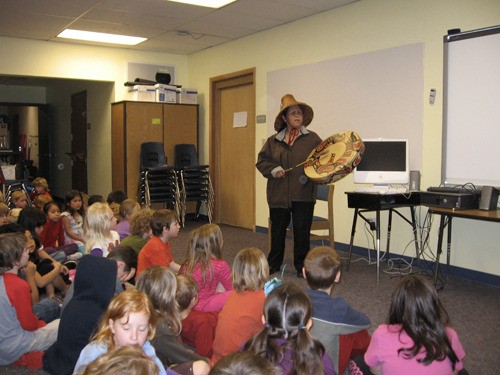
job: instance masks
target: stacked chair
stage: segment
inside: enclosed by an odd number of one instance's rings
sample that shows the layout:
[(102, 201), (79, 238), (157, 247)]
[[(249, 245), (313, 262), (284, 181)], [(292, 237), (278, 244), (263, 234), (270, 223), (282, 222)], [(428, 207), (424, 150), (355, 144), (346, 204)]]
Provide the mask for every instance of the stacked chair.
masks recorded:
[(141, 204), (149, 207), (154, 203), (163, 203), (165, 208), (171, 208), (176, 211), (177, 215), (181, 218), (180, 194), (178, 180), (178, 173), (176, 168), (167, 165), (167, 160), (165, 155), (163, 143), (157, 142), (147, 142), (141, 144), (140, 159), (140, 166), (141, 170), (138, 197)]
[(181, 224), (184, 225), (186, 213), (186, 206), (187, 202), (197, 201), (196, 207), (195, 218), (199, 218), (200, 212), (201, 204), (205, 202), (209, 223), (212, 219), (214, 203), (213, 199), (214, 195), (210, 178), (209, 165), (200, 165), (196, 149), (193, 144), (177, 144), (174, 148), (174, 162), (179, 178), (180, 192), (181, 196), (180, 200), (181, 214), (180, 216)]

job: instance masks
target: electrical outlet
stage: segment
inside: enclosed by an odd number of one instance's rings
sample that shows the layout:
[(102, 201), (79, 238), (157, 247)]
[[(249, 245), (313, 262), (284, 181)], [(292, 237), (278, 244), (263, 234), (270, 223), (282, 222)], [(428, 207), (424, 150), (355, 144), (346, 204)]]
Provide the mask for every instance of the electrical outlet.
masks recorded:
[(370, 225), (370, 230), (374, 231), (375, 229), (376, 231), (376, 223), (375, 219), (371, 218), (369, 218), (368, 221), (369, 227)]

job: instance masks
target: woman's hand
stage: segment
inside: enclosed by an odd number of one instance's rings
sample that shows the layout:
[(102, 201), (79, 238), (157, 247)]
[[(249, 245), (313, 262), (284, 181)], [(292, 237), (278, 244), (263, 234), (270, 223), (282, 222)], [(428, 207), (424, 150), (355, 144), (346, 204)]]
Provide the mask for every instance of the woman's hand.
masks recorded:
[(276, 178), (284, 178), (286, 173), (286, 171), (285, 170), (281, 170), (277, 172), (276, 173)]

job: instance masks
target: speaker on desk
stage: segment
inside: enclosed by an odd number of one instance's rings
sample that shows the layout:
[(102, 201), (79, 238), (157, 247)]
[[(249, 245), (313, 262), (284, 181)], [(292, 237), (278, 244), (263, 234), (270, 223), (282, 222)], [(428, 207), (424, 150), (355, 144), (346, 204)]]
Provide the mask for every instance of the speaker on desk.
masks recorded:
[(497, 208), (498, 198), (499, 194), (499, 190), (494, 187), (490, 186), (483, 186), (480, 200), (479, 209), (484, 210), (496, 210)]
[(409, 191), (419, 191), (420, 189), (420, 172), (418, 171), (410, 171), (410, 176)]

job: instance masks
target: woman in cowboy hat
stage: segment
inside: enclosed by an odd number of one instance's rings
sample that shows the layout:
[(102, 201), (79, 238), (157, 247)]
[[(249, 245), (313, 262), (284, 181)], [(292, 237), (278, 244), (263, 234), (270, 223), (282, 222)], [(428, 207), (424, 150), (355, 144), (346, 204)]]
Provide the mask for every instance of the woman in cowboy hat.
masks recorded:
[(306, 129), (313, 119), (314, 113), (311, 107), (305, 103), (299, 102), (291, 94), (287, 94), (282, 97), (280, 111), (275, 120), (274, 127), (277, 133), (269, 137), (259, 153), (256, 168), (268, 179), (267, 186), (267, 199), (270, 210), (271, 240), (271, 248), (268, 259), (271, 274), (281, 269), (284, 256), (286, 230), (292, 217), (294, 241), (294, 264), (298, 278), (302, 273), (303, 262), (310, 248), (310, 232), (316, 195), (316, 187), (314, 183), (308, 180), (302, 167), (293, 168), (306, 160), (311, 152), (321, 141), (320, 137), (315, 133)]

